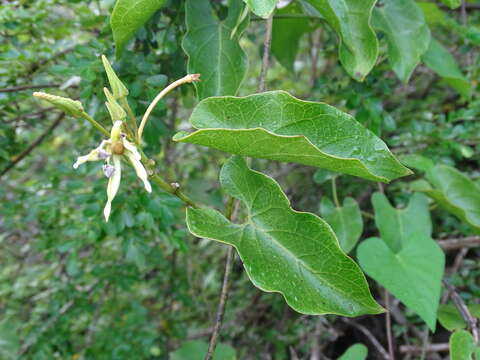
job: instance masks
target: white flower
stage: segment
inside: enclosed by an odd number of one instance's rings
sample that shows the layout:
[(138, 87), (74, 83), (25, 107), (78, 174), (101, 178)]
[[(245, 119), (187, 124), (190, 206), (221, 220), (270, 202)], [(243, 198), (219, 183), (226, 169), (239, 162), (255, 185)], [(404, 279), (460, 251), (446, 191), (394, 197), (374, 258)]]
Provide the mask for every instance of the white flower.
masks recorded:
[(104, 209), (104, 215), (107, 222), (111, 211), (111, 204), (120, 186), (121, 174), (121, 163), (122, 157), (128, 158), (135, 170), (138, 177), (143, 181), (145, 189), (150, 193), (152, 189), (148, 179), (148, 175), (141, 161), (141, 156), (134, 144), (130, 143), (126, 138), (125, 134), (121, 132), (123, 122), (119, 120), (114, 122), (110, 135), (110, 139), (102, 141), (99, 146), (86, 155), (79, 157), (73, 166), (76, 169), (80, 165), (86, 162), (91, 161), (105, 160), (106, 163), (103, 168), (104, 173), (109, 179), (107, 189), (107, 202)]

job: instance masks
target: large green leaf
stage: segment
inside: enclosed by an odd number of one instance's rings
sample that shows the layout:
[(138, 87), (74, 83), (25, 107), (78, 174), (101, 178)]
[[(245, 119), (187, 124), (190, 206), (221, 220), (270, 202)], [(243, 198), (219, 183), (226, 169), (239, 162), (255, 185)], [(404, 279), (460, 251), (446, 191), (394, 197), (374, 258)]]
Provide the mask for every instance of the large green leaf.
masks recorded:
[(272, 13), (275, 8), (275, 7), (279, 0), (244, 0), (244, 1), (248, 6), (251, 10), (253, 12), (257, 15), (261, 17), (266, 18)]
[(375, 64), (378, 54), (378, 43), (376, 35), (370, 25), (372, 10), (375, 4), (376, 0), (344, 0), (340, 1), (334, 0), (307, 0), (311, 5), (323, 15), (331, 27), (336, 31), (340, 38), (341, 42), (339, 48), (339, 56), (343, 66), (349, 75), (355, 79), (361, 81), (371, 70)]
[(425, 237), (430, 237), (432, 232), (432, 227), (427, 198), (417, 193), (411, 199), (407, 207), (403, 209), (399, 209), (392, 207), (385, 195), (380, 193), (375, 193), (372, 197), (372, 201), (375, 212), (375, 221), (381, 237), (394, 253), (399, 252), (404, 244), (413, 236), (418, 235)]
[(175, 135), (174, 140), (212, 147), (230, 153), (274, 160), (299, 163), (366, 178), (371, 180), (387, 182), (395, 178), (411, 174), (390, 152), (384, 142), (350, 116), (327, 104), (303, 101), (295, 98), (283, 91), (272, 91), (240, 98), (236, 97), (217, 97), (207, 99), (199, 103), (191, 115), (190, 122), (198, 131), (190, 134), (180, 133)]
[(466, 77), (462, 73), (458, 67), (455, 60), (448, 50), (439, 43), (436, 39), (432, 38), (428, 49), (422, 58), (423, 62), (431, 69), (443, 78), (444, 82), (451, 86), (461, 94), (468, 97), (470, 93), (470, 83)]
[(468, 332), (464, 330), (460, 330), (454, 332), (451, 336), (449, 341), (450, 353), (450, 360), (471, 360), (475, 347), (473, 336)]
[(309, 314), (323, 314), (330, 313), (348, 316), (358, 316), (362, 314), (374, 314), (382, 312), (381, 307), (376, 304), (370, 293), (364, 276), (356, 264), (342, 251), (334, 234), (328, 224), (314, 214), (294, 211), (290, 206), (288, 199), (274, 180), (263, 174), (249, 169), (241, 157), (235, 156), (226, 162), (220, 174), (220, 181), (225, 192), (242, 201), (247, 208), (248, 216), (244, 224), (235, 224), (226, 219), (221, 213), (212, 209), (187, 209), (187, 225), (192, 234), (233, 245), (238, 251), (248, 275), (256, 287), (265, 291), (282, 293), (289, 305), (298, 312)]
[(388, 58), (394, 71), (402, 81), (407, 82), (422, 56), (427, 51), (430, 41), (430, 31), (423, 14), (422, 10), (416, 5), (414, 0), (384, 0), (381, 7), (376, 7), (373, 13), (373, 26), (382, 32), (387, 36), (388, 44)]
[(426, 177), (429, 182), (422, 180), (413, 183), (411, 187), (413, 190), (423, 192), (433, 199), (444, 208), (464, 221), (477, 231), (480, 230), (480, 186), (456, 169), (445, 165), (437, 165), (429, 170)]
[(461, 0), (441, 0), (443, 3), (452, 9), (458, 8), (461, 4)]
[[(467, 325), (461, 314), (459, 312), (457, 308), (452, 304), (443, 304), (439, 306), (438, 315), (438, 319), (441, 325), (445, 328), (450, 331), (456, 330), (465, 329)], [(473, 317), (480, 318), (480, 304), (472, 304), (467, 307)]]
[[(271, 46), (272, 52), (276, 58), (284, 67), (293, 72), (294, 70), (294, 63), (298, 50), (300, 40), (304, 34), (316, 28), (313, 26), (306, 20), (301, 18), (276, 18), (273, 20), (272, 35), (272, 42)], [(281, 15), (294, 15), (303, 13), (303, 7), (297, 2), (293, 2), (281, 9), (277, 10), (276, 14)]]
[(320, 215), (327, 221), (334, 231), (339, 241), (341, 247), (347, 254), (351, 251), (361, 236), (363, 229), (363, 222), (360, 209), (355, 199), (348, 197), (344, 199), (343, 206), (339, 207), (335, 206), (331, 200), (326, 197), (322, 197), (320, 205)]
[(399, 252), (394, 253), (381, 238), (371, 238), (361, 242), (357, 248), (358, 261), (365, 272), (384, 287), (424, 320), (431, 329), (435, 330), (437, 308), (439, 303), (444, 265), (444, 254), (437, 244), (431, 239), (421, 234), (412, 234), (408, 242), (404, 244)]
[(165, 0), (117, 0), (111, 16), (110, 22), (116, 47), (116, 56), (119, 57), (128, 42), (142, 25), (160, 8), (164, 5)]
[(368, 353), (368, 349), (365, 345), (361, 344), (354, 344), (347, 349), (337, 360), (365, 360), (367, 357)]
[(183, 40), (182, 45), (188, 57), (188, 73), (200, 73), (202, 77), (200, 82), (195, 83), (199, 99), (219, 95), (235, 95), (245, 76), (247, 65), (247, 58), (245, 53), (239, 45), (239, 39), (248, 25), (248, 15), (244, 20), (237, 24), (243, 6), (240, 1), (231, 1), (228, 16), (224, 21), (219, 21), (215, 16), (208, 0), (187, 0), (185, 7), (187, 32)]

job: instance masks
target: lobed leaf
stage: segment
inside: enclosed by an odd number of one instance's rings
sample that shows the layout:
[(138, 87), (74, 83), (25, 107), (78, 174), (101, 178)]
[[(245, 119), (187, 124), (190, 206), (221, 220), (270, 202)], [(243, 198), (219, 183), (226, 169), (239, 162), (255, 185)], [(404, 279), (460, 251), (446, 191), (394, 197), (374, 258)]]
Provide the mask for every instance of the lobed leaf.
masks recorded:
[(200, 82), (195, 82), (198, 98), (203, 99), (211, 96), (222, 95), (235, 95), (246, 74), (247, 66), (247, 56), (239, 44), (239, 39), (249, 23), (248, 17), (237, 23), (242, 11), (242, 2), (234, 0), (230, 2), (228, 17), (223, 21), (219, 21), (215, 16), (208, 0), (187, 0), (185, 7), (187, 32), (182, 42), (183, 48), (188, 57), (188, 73), (200, 73), (202, 77)]
[(388, 182), (399, 177), (408, 175), (412, 172), (403, 166), (390, 152), (384, 142), (359, 123), (351, 116), (327, 104), (299, 100), (283, 91), (272, 91), (240, 98), (236, 97), (216, 97), (207, 99), (199, 103), (192, 113), (190, 120), (192, 126), (198, 130), (190, 134), (180, 133), (175, 135), (174, 140), (206, 146), (235, 154), (287, 162), (293, 162), (322, 168), (365, 178), (370, 180)]
[(248, 6), (252, 12), (259, 16), (263, 18), (266, 18), (274, 11), (275, 7), (279, 0), (244, 0), (244, 1)]
[(373, 300), (364, 277), (357, 265), (340, 249), (337, 239), (328, 224), (314, 214), (294, 211), (290, 206), (288, 199), (274, 180), (263, 174), (249, 169), (242, 158), (235, 156), (226, 162), (220, 174), (220, 181), (225, 192), (243, 202), (247, 208), (248, 216), (244, 224), (235, 224), (226, 219), (221, 213), (212, 209), (187, 209), (187, 224), (190, 231), (194, 235), (230, 244), (236, 248), (243, 262), (247, 273), (254, 285), (264, 291), (281, 293), (292, 308), (304, 314), (323, 314), (330, 313), (348, 316), (358, 316), (364, 314), (376, 314), (382, 312), (382, 308)]

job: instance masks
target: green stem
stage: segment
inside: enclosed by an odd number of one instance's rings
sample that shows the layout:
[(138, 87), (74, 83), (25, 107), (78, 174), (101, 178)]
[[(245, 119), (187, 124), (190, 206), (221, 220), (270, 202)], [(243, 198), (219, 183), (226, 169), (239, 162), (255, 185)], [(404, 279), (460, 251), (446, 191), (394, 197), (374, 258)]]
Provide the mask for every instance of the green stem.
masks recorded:
[(104, 135), (108, 138), (110, 137), (110, 133), (100, 124), (85, 112), (82, 112), (80, 116), (84, 119), (88, 121), (98, 130)]
[(199, 208), (199, 206), (191, 199), (186, 195), (178, 188), (172, 185), (167, 182), (157, 174), (155, 174), (150, 178), (165, 191), (175, 196), (184, 202), (185, 204), (194, 208)]
[(336, 182), (336, 177), (332, 177), (331, 181), (332, 187), (332, 194), (334, 202), (337, 208), (339, 208), (341, 207), (339, 201), (337, 193)]
[(124, 96), (121, 100), (121, 104), (127, 112), (133, 130), (134, 136), (134, 140), (137, 144), (138, 125), (137, 127), (136, 117), (131, 108), (129, 105), (128, 101)]

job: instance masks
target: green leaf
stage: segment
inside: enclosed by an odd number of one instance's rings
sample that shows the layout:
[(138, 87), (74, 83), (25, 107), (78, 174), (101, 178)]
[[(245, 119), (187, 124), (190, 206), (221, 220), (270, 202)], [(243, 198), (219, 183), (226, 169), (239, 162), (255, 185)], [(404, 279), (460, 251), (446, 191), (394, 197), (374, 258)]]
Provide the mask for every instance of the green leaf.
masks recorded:
[(429, 26), (436, 25), (445, 25), (447, 20), (444, 12), (439, 8), (437, 4), (430, 2), (423, 2), (416, 1), (417, 4), (422, 10), (426, 21)]
[(175, 135), (174, 140), (206, 146), (235, 154), (281, 161), (299, 163), (357, 176), (376, 181), (387, 182), (398, 177), (409, 175), (411, 171), (403, 166), (390, 152), (384, 142), (350, 116), (327, 104), (303, 101), (295, 98), (283, 91), (272, 91), (240, 98), (234, 97), (218, 97), (207, 99), (199, 103), (191, 115), (190, 121), (193, 127), (200, 130), (190, 134), (180, 133)]
[(411, 188), (415, 191), (423, 192), (430, 197), (447, 210), (468, 224), (477, 231), (480, 230), (480, 186), (458, 170), (452, 167), (444, 165), (438, 165), (428, 171), (426, 177), (429, 182), (422, 180), (412, 183)]
[[(189, 341), (183, 343), (179, 349), (171, 353), (170, 360), (203, 360), (208, 350), (208, 344), (202, 341)], [(236, 360), (236, 353), (234, 349), (227, 345), (219, 343), (216, 348), (213, 356), (213, 360)]]
[[(273, 20), (272, 35), (272, 43), (271, 45), (272, 53), (281, 64), (290, 71), (294, 72), (294, 63), (298, 50), (300, 41), (304, 34), (313, 30), (315, 27), (309, 24), (309, 22), (304, 19), (298, 18), (276, 18)], [(292, 2), (287, 6), (276, 11), (277, 15), (303, 14), (303, 7), (297, 2)]]
[[(240, 24), (236, 23), (242, 11), (242, 3), (238, 1), (231, 1), (228, 16), (224, 21), (219, 21), (215, 16), (208, 0), (187, 0), (185, 7), (187, 32), (182, 43), (183, 48), (188, 57), (188, 73), (201, 73), (201, 81), (195, 83), (198, 98), (203, 99), (211, 96), (222, 95), (235, 95), (246, 74), (247, 66), (247, 58), (245, 53), (239, 45), (239, 39), (248, 25), (248, 15)], [(236, 31), (232, 34), (234, 27)]]
[(467, 331), (463, 330), (459, 330), (454, 332), (451, 336), (449, 341), (450, 351), (450, 360), (471, 360), (475, 347), (473, 336)]
[(154, 13), (164, 5), (165, 0), (117, 0), (111, 16), (110, 23), (112, 30), (116, 48), (116, 55), (117, 57), (121, 56), (125, 46), (143, 24), (145, 24)]
[(380, 193), (375, 193), (372, 197), (372, 201), (375, 213), (375, 222), (380, 233), (382, 239), (394, 253), (398, 253), (401, 249), (410, 239), (416, 235), (426, 238), (430, 237), (432, 232), (432, 227), (427, 198), (418, 193), (412, 197), (407, 207), (403, 209), (399, 209), (392, 207), (385, 195)]
[[(438, 319), (441, 325), (445, 328), (450, 331), (459, 330), (466, 328), (467, 324), (461, 315), (456, 307), (452, 304), (442, 304), (439, 308), (438, 315)], [(473, 317), (480, 318), (480, 304), (472, 304), (467, 307)]]
[(0, 321), (0, 359), (11, 360), (18, 358), (18, 351), (20, 347), (20, 339), (17, 333), (18, 324), (10, 318), (7, 317)]
[(362, 81), (375, 65), (378, 54), (378, 41), (375, 33), (370, 25), (372, 10), (375, 4), (376, 0), (344, 0), (340, 1), (334, 0), (307, 0), (311, 5), (323, 15), (328, 23), (337, 33), (341, 40), (339, 47), (339, 58), (348, 74), (356, 80)]
[(437, 308), (439, 303), (444, 265), (444, 254), (437, 244), (431, 239), (421, 234), (412, 234), (408, 242), (406, 242), (398, 253), (394, 253), (381, 238), (371, 238), (364, 241), (357, 246), (357, 258), (363, 270), (371, 277), (395, 296), (410, 309), (415, 312), (425, 321), (432, 331), (435, 329)]
[(430, 31), (423, 14), (422, 10), (417, 6), (413, 0), (384, 0), (381, 7), (376, 7), (373, 13), (373, 27), (386, 34), (388, 42), (388, 57), (393, 70), (402, 81), (407, 82), (422, 56), (427, 51), (430, 41)]
[(336, 360), (365, 360), (367, 357), (368, 353), (368, 349), (365, 345), (361, 344), (355, 344), (351, 346)]
[(275, 7), (279, 0), (244, 0), (245, 4), (246, 3), (253, 13), (263, 18), (267, 18), (273, 11)]
[(415, 154), (410, 154), (399, 157), (401, 160), (406, 166), (423, 171), (427, 171), (435, 166), (434, 162), (430, 159), (421, 155)]
[(356, 264), (341, 250), (333, 232), (326, 222), (314, 214), (294, 211), (290, 206), (288, 199), (274, 180), (263, 174), (249, 169), (241, 157), (235, 156), (226, 162), (220, 174), (220, 181), (225, 192), (243, 202), (247, 208), (248, 218), (244, 224), (235, 224), (226, 219), (221, 213), (212, 209), (187, 209), (187, 225), (193, 235), (231, 244), (237, 249), (249, 277), (256, 286), (264, 291), (281, 293), (292, 308), (301, 313), (314, 315), (330, 313), (348, 316), (358, 316), (362, 314), (376, 314), (382, 312), (382, 308), (373, 300), (364, 276)]
[(427, 52), (423, 55), (422, 59), (425, 65), (442, 77), (443, 81), (459, 92), (462, 96), (469, 97), (471, 88), (470, 83), (466, 77), (462, 73), (458, 67), (455, 60), (448, 50), (439, 43), (436, 39), (432, 38)]
[(357, 202), (353, 198), (349, 197), (345, 198), (342, 207), (336, 207), (328, 197), (322, 197), (320, 205), (320, 212), (323, 217), (333, 229), (339, 241), (341, 247), (347, 254), (351, 251), (361, 236), (363, 229), (363, 222), (360, 209)]
[(461, 4), (461, 0), (440, 0), (451, 9), (453, 9), (458, 8)]

